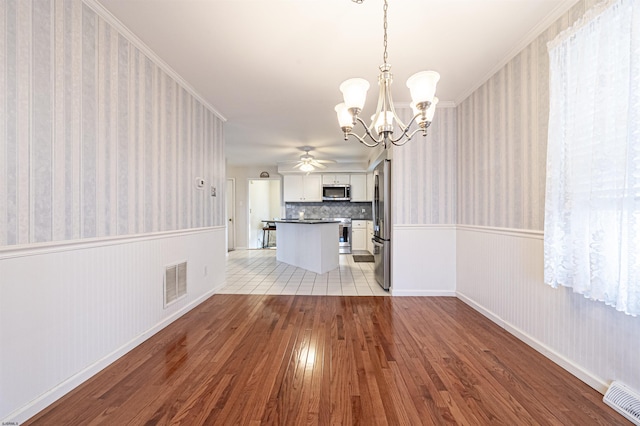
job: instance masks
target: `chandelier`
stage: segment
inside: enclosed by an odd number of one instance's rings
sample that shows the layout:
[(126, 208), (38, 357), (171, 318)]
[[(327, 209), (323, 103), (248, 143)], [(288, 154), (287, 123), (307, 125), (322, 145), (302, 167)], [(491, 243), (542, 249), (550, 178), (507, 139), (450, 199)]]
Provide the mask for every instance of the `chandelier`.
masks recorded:
[[(385, 0), (383, 9), (384, 13), (384, 45), (383, 64), (379, 66), (380, 74), (378, 79), (379, 91), (377, 108), (368, 126), (359, 115), (363, 109), (369, 84), (367, 80), (360, 78), (352, 78), (343, 82), (339, 88), (343, 95), (344, 102), (336, 105), (335, 110), (346, 141), (351, 135), (368, 147), (375, 147), (382, 143), (385, 149), (391, 144), (398, 146), (404, 145), (419, 131), (425, 136), (433, 118), (438, 98), (434, 97), (437, 83), (441, 76), (436, 71), (421, 71), (411, 76), (406, 83), (410, 91), (412, 100), (411, 105), (414, 115), (407, 125), (401, 121), (395, 110), (391, 94), (392, 75), (390, 71), (392, 66), (387, 63), (387, 14), (388, 4)], [(358, 122), (365, 128), (365, 133), (361, 136), (351, 132)], [(394, 139), (394, 120), (399, 128), (399, 133)], [(415, 121), (418, 127), (411, 131), (411, 127)], [(358, 4), (363, 1), (352, 0)], [(367, 141), (367, 136), (371, 141)]]

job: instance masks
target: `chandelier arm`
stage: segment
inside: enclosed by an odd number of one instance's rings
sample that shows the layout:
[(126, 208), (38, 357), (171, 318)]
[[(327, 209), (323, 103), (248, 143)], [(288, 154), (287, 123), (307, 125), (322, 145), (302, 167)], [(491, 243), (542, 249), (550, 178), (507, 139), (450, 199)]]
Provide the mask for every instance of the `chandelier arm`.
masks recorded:
[(410, 141), (410, 138), (407, 138), (407, 139), (400, 143), (392, 140), (389, 141), (395, 146), (402, 146), (406, 144), (406, 143)]
[[(378, 139), (373, 136), (369, 127), (367, 127), (366, 123), (358, 116), (357, 115), (356, 120), (363, 126), (365, 130), (366, 134), (361, 137), (357, 138), (364, 144), (370, 146), (364, 142), (363, 141), (363, 140), (367, 135), (372, 140), (376, 142), (375, 146), (376, 146), (382, 142), (383, 138)], [(373, 121), (371, 127), (375, 125), (374, 124)]]
[(362, 136), (362, 137), (352, 132), (347, 132), (349, 133), (345, 133), (345, 141), (349, 135), (354, 137), (361, 143), (368, 147), (374, 147), (378, 146), (381, 142), (377, 140), (372, 138), (374, 142), (373, 144), (367, 143), (365, 138), (366, 134)]
[[(371, 136), (370, 132), (374, 129), (376, 123), (380, 115), (380, 113), (384, 113), (386, 110), (386, 94), (388, 89), (387, 86), (387, 82), (383, 79), (381, 74), (379, 78), (379, 84), (378, 101), (375, 112), (372, 118), (370, 125), (368, 127), (361, 119), (361, 123), (369, 130), (367, 132), (372, 139), (376, 139)], [(377, 142), (380, 143), (380, 141)]]
[(413, 122), (416, 118), (416, 116), (415, 115), (409, 123), (409, 124), (405, 126), (401, 119), (399, 117), (395, 109), (395, 107), (392, 99), (392, 95), (390, 90), (389, 88), (388, 95), (388, 99), (389, 109), (392, 113), (394, 118), (397, 122), (401, 129), (405, 129), (410, 127)]
[[(387, 61), (388, 57), (387, 26), (388, 0), (384, 0), (383, 15), (383, 48), (383, 64), (379, 66), (380, 72), (378, 79), (379, 90), (378, 95), (378, 102), (375, 113), (372, 118), (369, 126), (359, 117), (364, 99), (360, 100), (358, 96), (363, 96), (369, 88), (368, 83), (365, 88), (353, 88), (358, 85), (350, 80), (345, 81), (340, 87), (345, 99), (344, 103), (336, 105), (335, 110), (338, 114), (338, 119), (346, 141), (350, 135), (366, 146), (375, 147), (382, 144), (386, 150), (390, 144), (401, 146), (407, 143), (419, 130), (426, 138), (428, 126), (432, 123), (427, 120), (427, 114), (432, 102), (428, 101), (420, 101), (413, 108), (419, 112), (413, 116), (407, 125), (403, 123), (395, 109), (392, 97), (391, 86), (393, 79), (391, 72), (391, 66)], [(409, 80), (413, 83), (407, 82), (412, 93), (416, 91), (422, 96), (428, 97), (429, 90), (435, 92), (435, 86), (440, 77), (436, 71), (425, 71), (414, 74)], [(364, 127), (366, 133), (361, 136), (351, 132), (358, 122)], [(394, 121), (400, 129), (398, 138), (393, 139)], [(419, 127), (412, 131), (411, 127), (415, 121)], [(351, 115), (351, 123), (349, 117), (345, 115), (348, 111)], [(361, 4), (363, 0), (351, 0)], [(372, 143), (364, 141), (368, 136)], [(438, 99), (434, 98), (436, 104)], [(379, 137), (374, 137), (375, 133)]]
[(424, 136), (428, 135), (426, 129), (418, 128), (413, 131), (413, 132), (406, 136), (406, 138), (403, 142), (399, 143), (399, 142), (402, 138), (401, 136), (400, 138), (393, 140), (395, 139), (389, 139), (392, 144), (397, 146), (401, 146), (405, 144), (411, 140), (415, 134), (422, 130)]
[(400, 128), (402, 129), (406, 129), (409, 128), (415, 119), (415, 117), (410, 121), (408, 125), (405, 126), (405, 125), (401, 120), (397, 114), (393, 105), (392, 103), (391, 106), (391, 111), (395, 120)]
[[(395, 139), (390, 138), (391, 142), (395, 144), (400, 140), (407, 135), (410, 129), (410, 128), (415, 121), (417, 117), (418, 117), (422, 114), (421, 113), (417, 113), (419, 114), (414, 115), (411, 120), (407, 126), (403, 126), (401, 127), (402, 133)], [(423, 130), (420, 128), (416, 128), (411, 134), (408, 138), (409, 139), (418, 131)], [(425, 135), (426, 137), (426, 133), (425, 131)]]

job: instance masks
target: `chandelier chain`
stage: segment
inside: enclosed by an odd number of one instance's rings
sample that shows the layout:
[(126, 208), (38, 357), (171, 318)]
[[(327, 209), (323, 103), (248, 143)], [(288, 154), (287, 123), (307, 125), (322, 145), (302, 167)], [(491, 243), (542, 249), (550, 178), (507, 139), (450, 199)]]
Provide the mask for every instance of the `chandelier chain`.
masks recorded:
[(384, 0), (384, 5), (383, 9), (384, 13), (384, 22), (383, 26), (384, 34), (383, 42), (384, 46), (383, 63), (387, 64), (388, 53), (387, 52), (387, 14), (388, 4), (387, 0)]

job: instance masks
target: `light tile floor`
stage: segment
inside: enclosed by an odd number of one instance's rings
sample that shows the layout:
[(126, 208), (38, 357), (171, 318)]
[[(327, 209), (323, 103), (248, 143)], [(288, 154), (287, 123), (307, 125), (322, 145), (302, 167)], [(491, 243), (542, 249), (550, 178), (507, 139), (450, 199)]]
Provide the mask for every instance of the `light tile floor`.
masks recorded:
[(276, 260), (276, 250), (264, 249), (266, 250), (237, 250), (228, 253), (226, 264), (226, 283), (218, 293), (233, 294), (272, 294), (295, 295), (329, 295), (352, 296), (390, 296), (375, 281), (373, 269), (374, 263), (354, 262), (352, 255), (340, 255), (339, 267), (324, 274), (319, 274), (281, 262)]

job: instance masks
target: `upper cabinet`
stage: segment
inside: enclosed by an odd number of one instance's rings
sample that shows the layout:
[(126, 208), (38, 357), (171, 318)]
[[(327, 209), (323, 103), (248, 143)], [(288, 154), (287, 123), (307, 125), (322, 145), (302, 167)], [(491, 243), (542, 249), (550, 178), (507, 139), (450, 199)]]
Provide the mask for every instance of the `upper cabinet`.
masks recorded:
[(348, 174), (323, 174), (322, 177), (322, 184), (328, 185), (333, 184), (343, 184), (347, 185), (350, 184), (350, 175)]
[(304, 175), (300, 174), (288, 174), (284, 175), (283, 184), (283, 202), (322, 202), (322, 185), (351, 185), (351, 202), (369, 202), (373, 200), (373, 175), (364, 173), (322, 174), (323, 175), (313, 173)]
[(310, 174), (308, 175), (285, 175), (283, 181), (283, 197), (285, 202), (322, 202), (322, 183), (320, 175), (314, 174)]
[(368, 193), (367, 188), (367, 175), (363, 174), (353, 174), (350, 176), (351, 188), (351, 202), (358, 202), (371, 201), (371, 198), (367, 198)]

